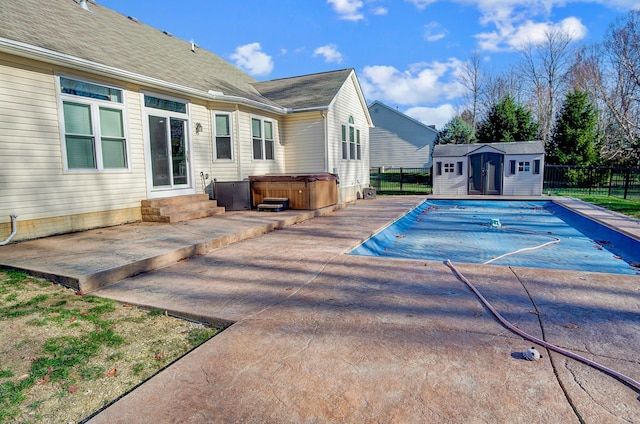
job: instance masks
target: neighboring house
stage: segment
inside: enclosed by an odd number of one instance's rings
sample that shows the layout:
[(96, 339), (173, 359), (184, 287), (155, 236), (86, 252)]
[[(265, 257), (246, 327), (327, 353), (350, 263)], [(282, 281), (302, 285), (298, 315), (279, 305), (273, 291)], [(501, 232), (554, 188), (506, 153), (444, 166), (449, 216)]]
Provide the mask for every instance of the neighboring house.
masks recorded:
[(524, 142), (471, 144), (454, 144), (436, 145), (433, 154), (433, 195), (541, 195), (543, 187), (544, 149), (542, 142), (538, 141)]
[(402, 168), (430, 168), (432, 164), (431, 154), (438, 133), (435, 129), (416, 120), (378, 101), (374, 101), (368, 107), (371, 118), (375, 127), (370, 129), (370, 167)]
[(138, 221), (141, 219), (141, 200), (201, 193), (213, 181), (236, 181), (267, 174), (331, 173), (339, 175), (339, 203), (354, 200), (369, 183), (369, 129), (372, 124), (355, 71), (347, 69), (261, 83), (209, 51), (90, 1), (68, 0), (0, 1), (0, 240), (10, 233), (10, 213), (19, 214), (17, 240)]

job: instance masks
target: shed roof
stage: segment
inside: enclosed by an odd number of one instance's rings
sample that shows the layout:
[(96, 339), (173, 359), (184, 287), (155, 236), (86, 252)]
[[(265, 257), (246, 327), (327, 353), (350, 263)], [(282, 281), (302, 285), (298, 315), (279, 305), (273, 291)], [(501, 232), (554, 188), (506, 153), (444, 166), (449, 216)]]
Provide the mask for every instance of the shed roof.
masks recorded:
[(542, 141), (526, 141), (524, 142), (510, 142), (488, 143), (460, 144), (447, 144), (434, 146), (433, 157), (459, 157), (466, 156), (486, 146), (509, 155), (519, 155), (542, 154), (545, 152)]

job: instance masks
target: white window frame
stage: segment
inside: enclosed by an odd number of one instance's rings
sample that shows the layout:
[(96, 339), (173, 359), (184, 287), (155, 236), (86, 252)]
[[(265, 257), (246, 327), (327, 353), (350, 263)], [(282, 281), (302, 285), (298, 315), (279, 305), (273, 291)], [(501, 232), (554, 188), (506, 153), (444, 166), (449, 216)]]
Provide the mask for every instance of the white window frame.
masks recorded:
[(455, 163), (444, 163), (444, 173), (455, 173)]
[(531, 166), (529, 161), (519, 161), (518, 164), (518, 172), (530, 172)]
[[(233, 113), (229, 112), (221, 111), (213, 111), (212, 116), (212, 126), (213, 130), (212, 132), (213, 154), (213, 160), (217, 162), (234, 162), (234, 154), (233, 131)], [(217, 128), (216, 117), (218, 116), (227, 116), (229, 124), (229, 140), (230, 158), (218, 158)]]
[(349, 116), (348, 120), (349, 121), (341, 124), (341, 142), (342, 160), (355, 160), (359, 161), (362, 160), (362, 147), (361, 143), (360, 130), (355, 124), (353, 116)]
[[(252, 160), (257, 161), (276, 161), (276, 152), (275, 150), (276, 146), (275, 139), (276, 123), (274, 120), (260, 116), (251, 116), (251, 134), (252, 156)], [(255, 137), (253, 133), (253, 120), (260, 121), (260, 127), (261, 133), (259, 137)], [(260, 140), (261, 152), (261, 158), (255, 158), (255, 140)], [(271, 123), (272, 138), (270, 139), (266, 138), (265, 123)], [(267, 143), (271, 142), (273, 158), (267, 158)]]
[[(60, 136), (62, 152), (63, 168), (65, 173), (119, 173), (131, 171), (130, 141), (127, 124), (126, 95), (126, 89), (122, 87), (102, 82), (65, 74), (56, 74), (55, 82), (59, 117)], [(89, 106), (91, 120), (95, 167), (91, 168), (70, 168), (68, 163), (67, 142), (67, 134), (65, 125), (64, 108), (64, 103), (72, 103)], [(105, 168), (102, 147), (102, 137), (100, 125), (100, 108), (117, 110), (121, 112), (125, 167), (119, 168)], [(121, 97), (121, 102), (98, 99), (74, 94), (62, 93), (62, 87), (61, 78), (82, 82), (120, 91)]]

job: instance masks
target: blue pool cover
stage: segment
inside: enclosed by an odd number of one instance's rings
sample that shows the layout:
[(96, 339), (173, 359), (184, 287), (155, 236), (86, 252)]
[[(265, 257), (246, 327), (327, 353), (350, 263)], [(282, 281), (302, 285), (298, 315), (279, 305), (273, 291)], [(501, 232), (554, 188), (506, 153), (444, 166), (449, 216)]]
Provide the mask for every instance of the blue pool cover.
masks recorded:
[(640, 261), (640, 242), (551, 202), (512, 201), (430, 200), (423, 203), (350, 252), (350, 254), (412, 259), (459, 262), (483, 264), (488, 262), (495, 265), (584, 271), (620, 274), (637, 274)]

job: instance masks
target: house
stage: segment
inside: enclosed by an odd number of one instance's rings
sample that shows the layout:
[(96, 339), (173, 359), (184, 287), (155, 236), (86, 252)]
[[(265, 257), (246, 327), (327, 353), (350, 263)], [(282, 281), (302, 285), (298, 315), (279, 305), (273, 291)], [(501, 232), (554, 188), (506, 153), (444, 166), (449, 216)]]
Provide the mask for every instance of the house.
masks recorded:
[(378, 101), (375, 101), (368, 106), (369, 113), (373, 121), (374, 127), (370, 129), (370, 167), (400, 168), (430, 168), (432, 164), (431, 154), (438, 132), (432, 127), (424, 124), (410, 117), (405, 114)]
[(338, 203), (354, 200), (369, 183), (369, 128), (373, 125), (356, 75), (353, 68), (264, 82), (260, 82), (209, 51), (88, 0), (23, 0), (0, 2), (0, 227), (0, 240), (11, 232), (10, 213), (19, 215), (14, 241), (138, 221), (143, 218), (142, 202), (204, 194), (214, 181), (245, 181), (251, 176), (274, 174), (327, 173), (338, 175)]
[(433, 154), (433, 194), (440, 195), (541, 195), (543, 187), (544, 147), (541, 141), (530, 141), (528, 142), (461, 144), (454, 144), (436, 145)]

